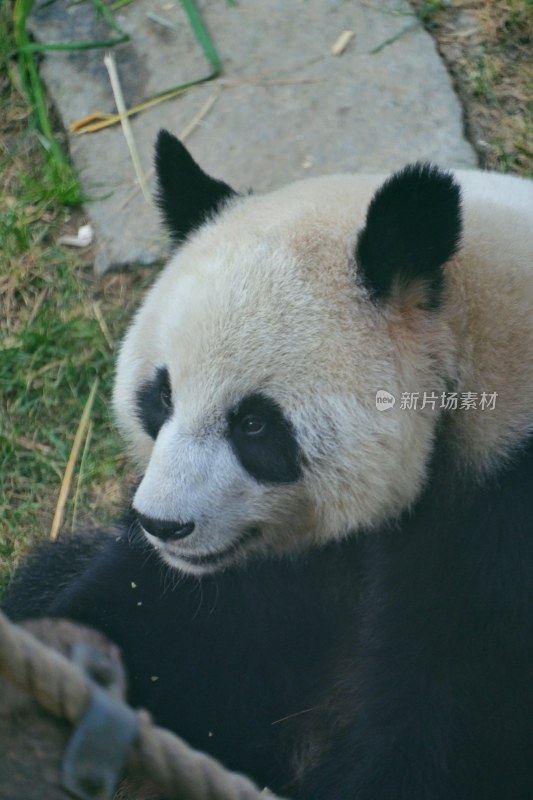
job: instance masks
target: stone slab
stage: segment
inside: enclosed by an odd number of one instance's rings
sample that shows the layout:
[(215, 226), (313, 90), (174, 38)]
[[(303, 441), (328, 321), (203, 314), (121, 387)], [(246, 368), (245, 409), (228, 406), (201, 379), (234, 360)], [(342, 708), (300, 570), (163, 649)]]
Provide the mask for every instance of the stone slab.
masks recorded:
[[(429, 159), (445, 166), (476, 167), (475, 153), (464, 137), (461, 109), (444, 66), (429, 35), (417, 23), (406, 0), (240, 0), (235, 8), (220, 0), (199, 0), (198, 6), (223, 63), (223, 79), (212, 81), (131, 118), (137, 148), (153, 191), (152, 152), (156, 133), (161, 126), (179, 134), (216, 92), (216, 102), (187, 140), (188, 147), (205, 170), (240, 190), (265, 191), (304, 176), (346, 171), (386, 171), (418, 159)], [(69, 136), (70, 152), (89, 202), (86, 211), (96, 231), (96, 270), (100, 272), (130, 264), (147, 264), (165, 257), (167, 244), (156, 213), (140, 192), (122, 131), (119, 125), (95, 134)], [(193, 34), (179, 0), (135, 0), (114, 15), (118, 23), (131, 35), (131, 41), (113, 49), (127, 106), (136, 104), (166, 89), (206, 75), (210, 68)], [(66, 127), (73, 121), (97, 111), (114, 113), (115, 106), (101, 50), (46, 53), (41, 66), (42, 77)], [(30, 22), (33, 35), (42, 42), (109, 38), (110, 31), (88, 2), (76, 4), (64, 0), (34, 10)], [(341, 56), (332, 55), (332, 45), (346, 29), (356, 34)], [(176, 26), (174, 30), (153, 21), (147, 14), (155, 14)]]

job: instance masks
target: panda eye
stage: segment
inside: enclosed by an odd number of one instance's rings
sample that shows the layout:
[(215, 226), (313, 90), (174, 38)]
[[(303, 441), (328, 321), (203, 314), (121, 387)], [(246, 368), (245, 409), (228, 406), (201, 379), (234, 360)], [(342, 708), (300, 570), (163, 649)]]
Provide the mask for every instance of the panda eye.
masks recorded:
[(142, 384), (136, 394), (136, 412), (142, 427), (151, 438), (155, 440), (162, 426), (170, 417), (173, 411), (172, 400), (172, 393), (169, 374), (166, 367), (158, 367), (153, 378)]
[(258, 415), (252, 414), (247, 414), (241, 421), (240, 426), (244, 434), (248, 436), (258, 436), (264, 432), (266, 428), (266, 421)]
[(165, 384), (162, 388), (160, 394), (160, 401), (164, 408), (168, 410), (172, 409), (172, 395), (171, 388), (169, 384)]

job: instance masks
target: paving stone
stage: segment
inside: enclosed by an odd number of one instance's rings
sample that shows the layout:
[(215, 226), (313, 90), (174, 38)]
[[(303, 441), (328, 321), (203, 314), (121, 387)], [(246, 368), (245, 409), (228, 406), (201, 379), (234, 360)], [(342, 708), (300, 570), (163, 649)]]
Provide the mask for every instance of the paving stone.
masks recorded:
[[(214, 95), (218, 99), (187, 140), (188, 147), (205, 170), (242, 190), (264, 191), (305, 176), (347, 171), (385, 171), (418, 159), (430, 159), (444, 166), (475, 167), (477, 157), (464, 138), (461, 109), (433, 41), (417, 22), (405, 0), (240, 0), (234, 8), (222, 0), (202, 0), (197, 4), (223, 63), (223, 76), (131, 118), (136, 145), (153, 192), (153, 141), (161, 126), (179, 134)], [(89, 201), (86, 211), (97, 233), (96, 270), (100, 272), (130, 264), (147, 264), (164, 257), (167, 245), (154, 208), (142, 198), (121, 127), (117, 125), (93, 135), (69, 135), (70, 153)], [(126, 102), (129, 107), (172, 87), (208, 75), (210, 67), (198, 45), (179, 0), (135, 0), (113, 15), (132, 40), (113, 49)], [(116, 109), (101, 49), (46, 53), (41, 66), (42, 77), (66, 127), (75, 120), (97, 111), (113, 113)], [(34, 11), (29, 22), (35, 38), (44, 42), (101, 39), (115, 35), (96, 14), (91, 3), (72, 4), (66, 0), (57, 0)], [(355, 33), (341, 56), (332, 55), (331, 49), (343, 30)], [(155, 14), (175, 26), (173, 30), (147, 16)]]

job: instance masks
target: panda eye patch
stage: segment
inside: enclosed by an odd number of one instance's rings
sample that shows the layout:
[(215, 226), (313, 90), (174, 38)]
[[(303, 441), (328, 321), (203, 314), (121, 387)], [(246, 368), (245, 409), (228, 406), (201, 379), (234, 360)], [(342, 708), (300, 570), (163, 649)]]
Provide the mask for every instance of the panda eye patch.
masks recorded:
[(227, 418), (228, 430), (228, 438), (234, 452), (245, 470), (259, 482), (270, 483), (291, 483), (301, 478), (301, 454), (293, 427), (275, 400), (258, 393), (249, 395), (230, 411)]
[(169, 374), (167, 367), (159, 367), (153, 379), (144, 383), (137, 392), (136, 399), (136, 408), (139, 419), (144, 430), (151, 438), (155, 440), (162, 426), (172, 413), (173, 408), (172, 401), (172, 393)]

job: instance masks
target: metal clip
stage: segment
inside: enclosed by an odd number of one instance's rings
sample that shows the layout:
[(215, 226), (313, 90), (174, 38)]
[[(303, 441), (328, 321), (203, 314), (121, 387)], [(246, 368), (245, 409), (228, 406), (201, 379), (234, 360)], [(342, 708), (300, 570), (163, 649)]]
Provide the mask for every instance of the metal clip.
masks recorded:
[[(87, 676), (90, 689), (90, 699), (86, 712), (80, 720), (68, 743), (63, 760), (62, 780), (64, 788), (80, 800), (112, 800), (124, 769), (130, 748), (137, 735), (138, 723), (136, 713), (121, 700), (124, 675), (120, 665), (97, 649), (85, 644), (78, 644), (73, 649), (73, 660)], [(95, 680), (105, 686), (105, 690), (96, 684)]]

